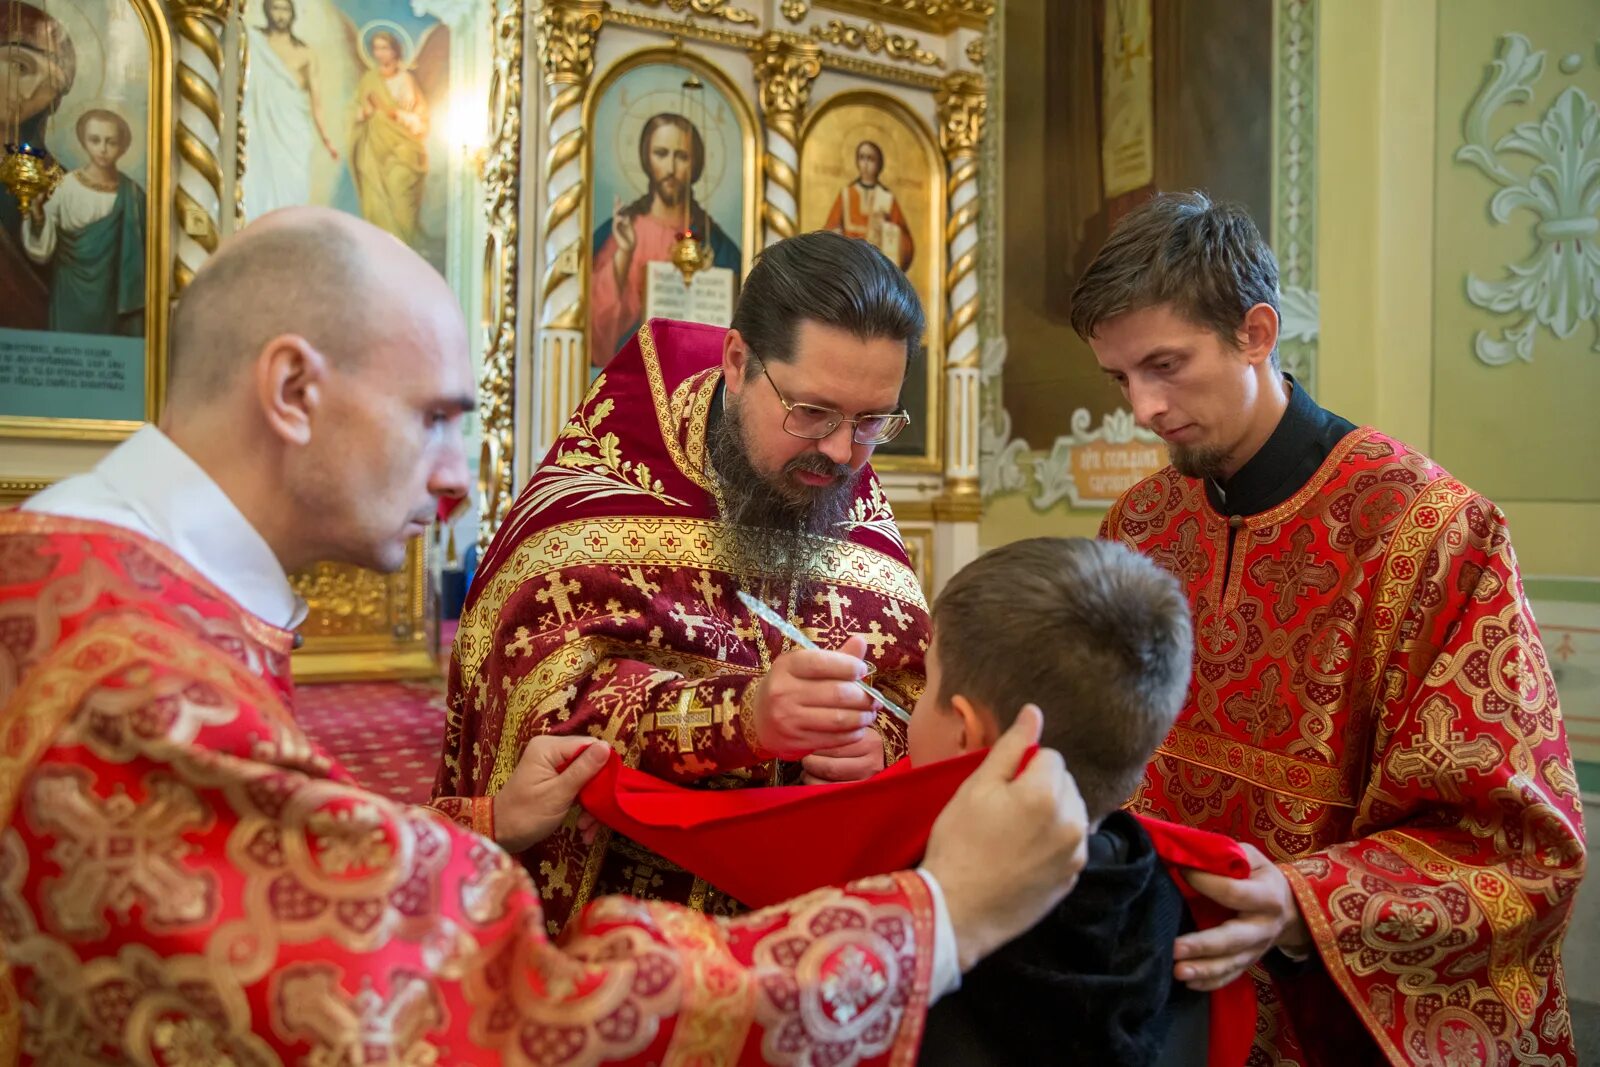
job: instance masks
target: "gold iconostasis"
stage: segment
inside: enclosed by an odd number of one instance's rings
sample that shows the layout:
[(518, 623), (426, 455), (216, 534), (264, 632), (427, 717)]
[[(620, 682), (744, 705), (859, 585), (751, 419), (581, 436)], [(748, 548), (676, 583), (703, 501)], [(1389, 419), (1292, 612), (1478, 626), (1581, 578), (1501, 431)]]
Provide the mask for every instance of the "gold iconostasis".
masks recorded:
[(723, 323), (757, 250), (792, 233), (825, 227), (870, 241), (908, 272), (930, 315), (926, 359), (907, 387), (913, 427), (877, 458), (911, 553), (929, 590), (977, 550), (980, 341), (979, 154), (988, 103), (984, 63), (994, 0), (418, 0), (404, 5), (381, 0), (0, 0), (0, 119), (7, 143), (32, 146), (67, 175), (48, 196), (8, 179), (0, 207), (0, 434), (12, 439), (0, 477), (14, 499), (84, 467), (161, 410), (167, 309), (224, 235), (277, 206), (314, 203), (352, 212), (401, 238), (446, 275), (467, 311), (480, 378), (480, 412), (469, 429), (481, 493), (411, 552), (401, 574), (386, 576), (326, 563), (293, 577), (311, 607), (295, 669), (302, 679), (422, 675), (436, 671), (435, 588), (439, 564), (491, 531), (598, 370), (672, 289), (660, 287), (682, 229), (696, 233), (694, 304), (677, 313)]

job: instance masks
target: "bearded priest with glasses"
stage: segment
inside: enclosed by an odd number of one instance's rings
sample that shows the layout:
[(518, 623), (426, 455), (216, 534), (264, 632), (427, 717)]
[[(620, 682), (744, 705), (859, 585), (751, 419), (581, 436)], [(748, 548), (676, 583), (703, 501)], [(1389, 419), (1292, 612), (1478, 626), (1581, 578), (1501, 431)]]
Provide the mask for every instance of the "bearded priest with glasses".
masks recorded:
[[(854, 682), (862, 680), (908, 709), (923, 686), (928, 620), (924, 598), (869, 458), (910, 423), (900, 395), (924, 331), (924, 311), (906, 275), (869, 243), (822, 231), (790, 238), (764, 250), (745, 281), (730, 329), (653, 319), (602, 372), (496, 533), (469, 595), (452, 656), (446, 740), (435, 792), (440, 796), (492, 795), (506, 781), (529, 738), (541, 734), (598, 736), (633, 766), (659, 778), (711, 788), (865, 779), (905, 752), (904, 724)], [(613, 893), (680, 902), (718, 915), (738, 910), (738, 903), (619, 834), (591, 832), (574, 818), (522, 858), (538, 883), (552, 934), (591, 899)], [(740, 591), (760, 599), (804, 631), (820, 648), (802, 649), (740, 604)]]

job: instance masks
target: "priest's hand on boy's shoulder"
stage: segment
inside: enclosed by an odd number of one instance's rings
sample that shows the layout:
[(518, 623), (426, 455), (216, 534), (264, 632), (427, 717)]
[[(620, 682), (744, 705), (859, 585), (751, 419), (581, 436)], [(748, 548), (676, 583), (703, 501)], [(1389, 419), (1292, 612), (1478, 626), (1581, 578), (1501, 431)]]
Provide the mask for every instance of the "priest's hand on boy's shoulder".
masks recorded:
[(753, 693), (753, 726), (758, 747), (767, 754), (784, 759), (798, 759), (813, 753), (859, 744), (877, 720), (871, 697), (855, 683), (867, 674), (865, 641), (853, 636), (837, 651), (792, 648), (778, 655)]

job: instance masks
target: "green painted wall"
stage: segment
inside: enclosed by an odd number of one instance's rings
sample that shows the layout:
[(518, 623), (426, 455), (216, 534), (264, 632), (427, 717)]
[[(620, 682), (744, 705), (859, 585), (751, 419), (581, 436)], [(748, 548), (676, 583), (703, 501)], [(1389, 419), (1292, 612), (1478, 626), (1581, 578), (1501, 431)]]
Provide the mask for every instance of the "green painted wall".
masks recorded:
[[(1600, 336), (1600, 246), (1596, 239), (1600, 176), (1600, 5), (1590, 0), (1541, 0), (1512, 6), (1498, 0), (1453, 0), (1440, 6), (1436, 105), (1435, 240), (1432, 453), (1437, 460), (1497, 501), (1600, 502)], [(1480, 306), (1493, 298), (1517, 305), (1500, 314)], [(1493, 367), (1475, 355), (1475, 347), (1510, 362)], [(1525, 333), (1525, 355), (1500, 339)], [(1491, 198), (1499, 193), (1505, 223), (1490, 215)], [(1469, 275), (1485, 286), (1474, 300), (1469, 294)]]

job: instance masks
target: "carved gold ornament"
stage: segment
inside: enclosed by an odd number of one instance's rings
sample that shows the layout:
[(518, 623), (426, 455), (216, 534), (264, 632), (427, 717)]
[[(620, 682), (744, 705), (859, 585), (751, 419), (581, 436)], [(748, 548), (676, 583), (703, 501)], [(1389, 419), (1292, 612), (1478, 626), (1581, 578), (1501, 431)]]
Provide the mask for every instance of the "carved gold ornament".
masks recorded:
[(729, 6), (729, 0), (638, 0), (638, 2), (651, 7), (665, 7), (675, 14), (683, 14), (687, 12), (689, 17), (697, 16), (716, 19), (736, 24), (753, 24), (757, 22), (757, 15), (747, 10)]
[(933, 52), (920, 48), (920, 40), (889, 32), (880, 24), (872, 21), (863, 27), (852, 26), (839, 19), (832, 19), (824, 26), (813, 26), (810, 33), (819, 40), (857, 51), (864, 50), (873, 55), (882, 53), (895, 60), (924, 66), (943, 67), (945, 62)]
[(982, 30), (996, 11), (996, 0), (816, 0), (816, 6), (873, 19), (884, 19), (925, 31), (946, 34), (958, 28)]
[(975, 152), (982, 136), (987, 114), (987, 94), (982, 76), (971, 72), (956, 72), (945, 79), (936, 97), (940, 125), (939, 134), (941, 148), (948, 158)]
[(585, 81), (593, 72), (596, 36), (602, 24), (606, 5), (603, 0), (551, 0), (536, 14), (535, 35), (539, 57), (548, 84), (571, 83)]

